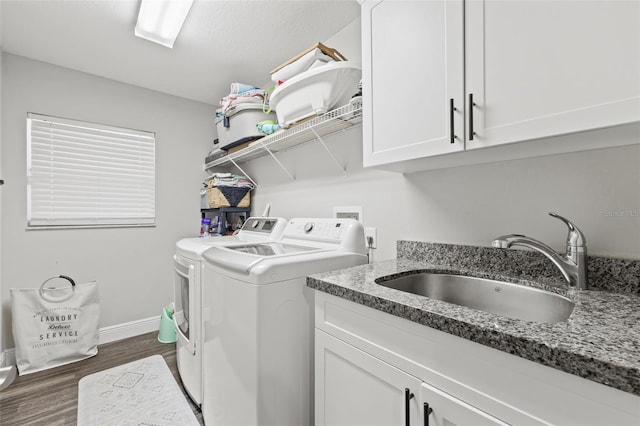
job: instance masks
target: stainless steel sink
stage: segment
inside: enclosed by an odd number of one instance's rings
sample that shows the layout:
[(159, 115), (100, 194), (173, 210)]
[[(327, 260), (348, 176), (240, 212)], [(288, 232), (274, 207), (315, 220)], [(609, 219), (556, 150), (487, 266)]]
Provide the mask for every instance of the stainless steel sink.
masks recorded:
[(573, 311), (574, 303), (569, 299), (563, 296), (543, 290), (523, 285), (493, 280), (446, 273), (438, 273), (422, 272), (395, 278), (382, 277), (375, 280), (377, 284), (390, 288), (450, 303), (515, 319), (547, 323), (555, 323), (567, 320)]

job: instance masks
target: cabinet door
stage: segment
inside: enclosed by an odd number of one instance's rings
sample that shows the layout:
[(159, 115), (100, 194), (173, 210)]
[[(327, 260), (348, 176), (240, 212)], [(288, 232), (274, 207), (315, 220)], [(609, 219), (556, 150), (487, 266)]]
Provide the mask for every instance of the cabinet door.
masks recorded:
[[(362, 6), (363, 106), (364, 166), (371, 166), (464, 150), (463, 33), (463, 0), (439, 0), (423, 1), (385, 0), (381, 1), (365, 1)], [(451, 111), (451, 101), (455, 110)]]
[(507, 424), (433, 387), (425, 383), (421, 385), (420, 398), (423, 414), (429, 418), (423, 422), (431, 426), (461, 426), (465, 425), (482, 426), (494, 426), (499, 425), (506, 426)]
[[(451, 396), (392, 366), (316, 328), (315, 333), (316, 356), (315, 389), (315, 424), (319, 426), (336, 426), (377, 425), (386, 426), (401, 425), (462, 426), (466, 425), (481, 426), (506, 426), (507, 424), (462, 401)], [(406, 409), (407, 392), (409, 392), (408, 411)]]
[[(471, 149), (606, 127), (640, 120), (640, 2), (624, 0), (557, 0), (551, 1), (529, 0), (510, 1), (490, 0), (472, 0), (465, 3), (466, 57), (466, 92), (473, 95), (474, 107), (466, 100), (467, 115), (473, 114), (474, 139), (466, 142), (466, 149)], [(466, 136), (471, 140), (468, 127)]]
[[(320, 426), (373, 426), (378, 425), (383, 426), (404, 425), (409, 414), (411, 424), (418, 425), (419, 405), (417, 401), (421, 382), (415, 378), (322, 331), (315, 329), (315, 425)], [(409, 400), (409, 413), (405, 412), (405, 388), (417, 395)]]

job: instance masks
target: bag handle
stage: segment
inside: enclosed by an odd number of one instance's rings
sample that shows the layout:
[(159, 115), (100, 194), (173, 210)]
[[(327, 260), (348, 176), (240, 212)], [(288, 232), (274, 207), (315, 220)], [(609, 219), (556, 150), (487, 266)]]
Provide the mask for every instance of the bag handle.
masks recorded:
[[(75, 289), (76, 284), (73, 279), (67, 276), (63, 275), (58, 276), (50, 277), (42, 283), (39, 289), (39, 293), (42, 298), (50, 302), (56, 303), (65, 301), (69, 299), (74, 295)], [(45, 291), (50, 290), (56, 290), (59, 288), (44, 288), (45, 284), (50, 281), (59, 278), (64, 279), (70, 282), (71, 284), (71, 292), (66, 296), (56, 298), (46, 295)]]

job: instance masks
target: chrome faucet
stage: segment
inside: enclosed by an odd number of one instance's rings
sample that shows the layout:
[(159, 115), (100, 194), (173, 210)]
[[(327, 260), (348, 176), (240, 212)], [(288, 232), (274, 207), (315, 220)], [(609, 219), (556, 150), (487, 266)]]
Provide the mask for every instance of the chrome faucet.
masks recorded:
[(567, 251), (564, 256), (558, 253), (553, 249), (545, 244), (532, 238), (523, 235), (513, 234), (498, 237), (492, 241), (492, 247), (507, 249), (513, 246), (524, 246), (535, 250), (541, 253), (551, 260), (560, 271), (570, 287), (583, 290), (588, 288), (587, 279), (587, 253), (586, 240), (583, 234), (575, 225), (565, 218), (550, 211), (549, 215), (562, 221), (568, 226), (569, 232), (567, 238)]

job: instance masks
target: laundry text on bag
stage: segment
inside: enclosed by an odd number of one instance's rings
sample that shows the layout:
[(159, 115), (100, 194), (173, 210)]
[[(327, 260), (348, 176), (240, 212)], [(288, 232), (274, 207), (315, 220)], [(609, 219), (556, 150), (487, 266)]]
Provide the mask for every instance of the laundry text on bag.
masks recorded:
[(51, 333), (41, 334), (40, 336), (40, 340), (51, 339), (65, 337), (78, 337), (78, 333), (76, 329), (75, 331), (52, 332)]
[(41, 322), (68, 322), (73, 321), (77, 319), (78, 314), (70, 314), (68, 315), (59, 315), (51, 316), (41, 315), (40, 320), (41, 318)]

